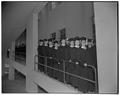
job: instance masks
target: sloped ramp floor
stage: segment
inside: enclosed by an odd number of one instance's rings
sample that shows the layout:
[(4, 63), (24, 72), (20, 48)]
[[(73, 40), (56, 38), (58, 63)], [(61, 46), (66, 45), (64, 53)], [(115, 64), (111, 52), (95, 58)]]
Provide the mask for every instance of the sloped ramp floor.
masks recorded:
[(16, 72), (15, 75), (15, 80), (8, 80), (8, 74), (6, 74), (6, 75), (2, 77), (2, 93), (26, 93), (25, 86), (26, 82), (25, 84), (25, 76), (24, 76), (18, 72)]
[[(2, 93), (27, 93), (25, 89), (26, 87), (26, 85), (25, 76), (20, 73), (21, 72), (15, 71), (15, 80), (8, 80), (8, 74), (4, 75), (2, 78)], [(46, 91), (45, 91), (40, 87), (38, 87), (38, 93), (46, 93)]]

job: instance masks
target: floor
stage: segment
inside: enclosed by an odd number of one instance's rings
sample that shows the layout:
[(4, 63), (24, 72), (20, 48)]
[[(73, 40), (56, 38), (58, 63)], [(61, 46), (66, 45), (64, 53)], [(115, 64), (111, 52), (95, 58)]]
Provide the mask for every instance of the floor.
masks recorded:
[[(7, 74), (3, 77), (2, 78), (2, 93), (26, 93), (25, 86), (26, 82), (25, 81), (25, 76), (20, 73), (16, 71), (15, 76), (15, 80), (8, 80), (8, 74)], [(45, 93), (45, 92), (42, 88), (38, 87), (38, 93)]]
[(8, 80), (8, 74), (7, 74), (3, 77), (2, 78), (2, 93), (25, 93), (26, 92), (25, 89), (25, 77), (21, 74), (17, 72), (15, 74), (15, 80)]

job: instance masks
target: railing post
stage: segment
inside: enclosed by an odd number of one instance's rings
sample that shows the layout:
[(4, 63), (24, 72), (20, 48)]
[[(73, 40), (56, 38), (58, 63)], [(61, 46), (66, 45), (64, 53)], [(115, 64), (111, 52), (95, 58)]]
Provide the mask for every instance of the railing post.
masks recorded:
[(96, 94), (98, 92), (98, 88), (97, 81), (97, 72), (95, 67), (95, 82)]
[(85, 67), (89, 67), (93, 69), (95, 74), (95, 88), (96, 94), (98, 92), (98, 88), (97, 81), (97, 77), (96, 73), (97, 75), (96, 68), (94, 66), (90, 65), (89, 66), (86, 62), (84, 65)]
[(47, 74), (47, 57), (43, 57), (45, 58), (45, 67), (44, 65), (45, 69), (45, 73)]
[(63, 75), (65, 85), (66, 83), (65, 76), (66, 78), (65, 73), (66, 75), (65, 71), (66, 73), (65, 66), (65, 61), (63, 61), (63, 70), (64, 72), (63, 73), (64, 77)]

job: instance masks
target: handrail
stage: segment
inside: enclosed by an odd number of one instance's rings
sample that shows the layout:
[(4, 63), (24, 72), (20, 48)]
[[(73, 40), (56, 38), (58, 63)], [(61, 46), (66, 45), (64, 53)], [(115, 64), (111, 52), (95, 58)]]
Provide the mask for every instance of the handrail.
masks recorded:
[(43, 64), (38, 63), (38, 64), (43, 66), (48, 67), (57, 71), (59, 71), (70, 75), (78, 78), (83, 79), (92, 83), (95, 83), (95, 81), (82, 77), (68, 72), (63, 72), (65, 71), (61, 70), (48, 66), (47, 66)]
[[(51, 67), (46, 64), (45, 65), (38, 62), (39, 63), (35, 63), (43, 66), (45, 66), (47, 69), (47, 67), (52, 69), (55, 70), (62, 72), (63, 72), (64, 76), (64, 83), (66, 83), (65, 78), (65, 74), (67, 74), (71, 76), (73, 76), (77, 78), (85, 80), (95, 84), (95, 89), (97, 92), (97, 77), (96, 72), (97, 74), (96, 69), (96, 67), (92, 65), (90, 65), (86, 63), (84, 63), (86, 62), (79, 59), (78, 62), (79, 65), (79, 62), (83, 63), (84, 68), (85, 67), (89, 67), (93, 69), (95, 73), (95, 80), (94, 81), (90, 79), (80, 76), (67, 72), (66, 73), (65, 66), (66, 61), (67, 62), (75, 64), (77, 64), (77, 60), (76, 62), (74, 62), (71, 60), (72, 61), (68, 60), (70, 61), (65, 60), (61, 60), (63, 61), (63, 70), (62, 70), (55, 68)], [(48, 59), (52, 59), (58, 62), (58, 64), (60, 60), (57, 59), (52, 57), (44, 56), (38, 55), (38, 57), (42, 57)]]
[(85, 63), (84, 64), (85, 67), (89, 67), (93, 69), (94, 69), (95, 75), (95, 87), (97, 93), (97, 86), (98, 88), (97, 81), (97, 71), (95, 66)]

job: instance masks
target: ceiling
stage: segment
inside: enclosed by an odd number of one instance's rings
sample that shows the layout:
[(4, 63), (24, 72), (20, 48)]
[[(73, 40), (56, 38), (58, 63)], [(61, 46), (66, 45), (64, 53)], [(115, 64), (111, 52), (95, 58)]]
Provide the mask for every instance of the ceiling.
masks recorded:
[(5, 53), (7, 48), (10, 47), (11, 43), (11, 41), (15, 40), (20, 34), (22, 31), (19, 30), (26, 24), (25, 21), (26, 21), (28, 17), (31, 13), (36, 5), (39, 3), (42, 3), (37, 1), (37, 2), (28, 1), (24, 2), (23, 1), (19, 2), (20, 1), (15, 1), (9, 2), (11, 1), (5, 2), (6, 1), (2, 2), (2, 14), (1, 12), (2, 18), (2, 51), (3, 55)]

